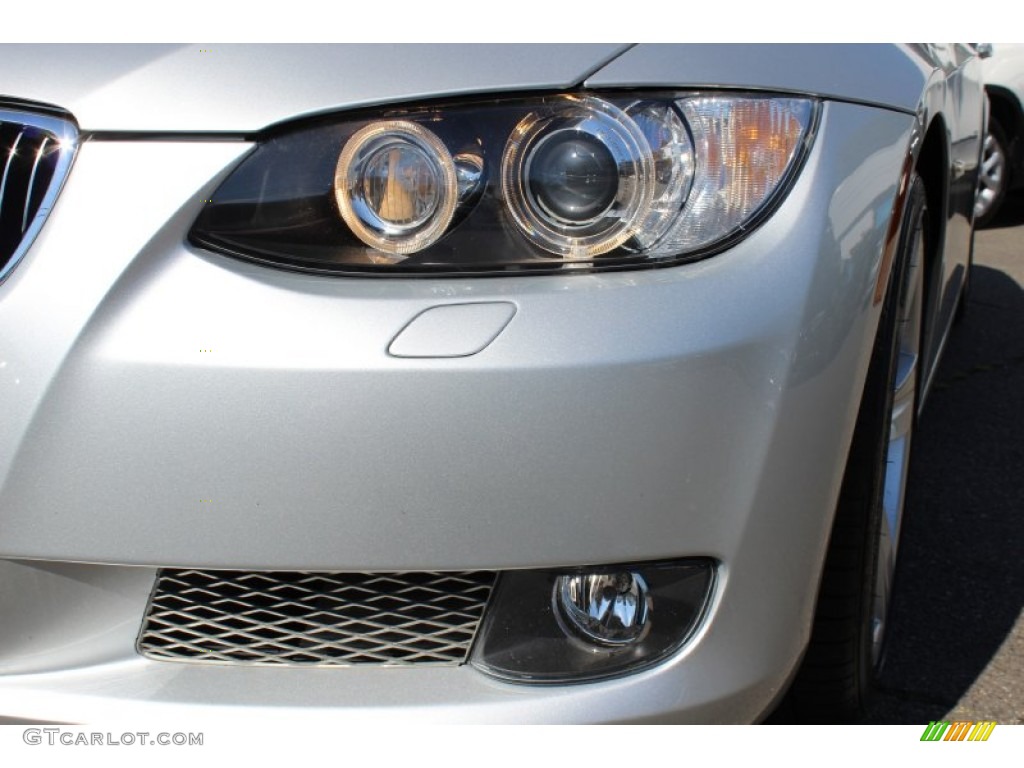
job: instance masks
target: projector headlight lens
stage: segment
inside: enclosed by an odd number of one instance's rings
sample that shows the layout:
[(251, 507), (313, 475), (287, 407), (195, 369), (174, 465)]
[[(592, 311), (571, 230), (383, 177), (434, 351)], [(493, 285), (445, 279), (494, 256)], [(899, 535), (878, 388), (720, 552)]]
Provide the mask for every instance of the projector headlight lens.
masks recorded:
[(562, 129), (541, 139), (529, 160), (528, 187), (528, 199), (533, 209), (538, 210), (545, 219), (557, 225), (572, 227), (585, 226), (607, 211), (616, 198), (619, 189), (618, 166), (612, 153), (602, 141), (581, 131)]
[(573, 259), (592, 259), (629, 241), (645, 218), (651, 205), (654, 187), (654, 165), (650, 147), (638, 125), (614, 105), (596, 98), (568, 98), (554, 109), (531, 112), (515, 127), (505, 149), (502, 164), (502, 191), (513, 219), (526, 237), (544, 250)]

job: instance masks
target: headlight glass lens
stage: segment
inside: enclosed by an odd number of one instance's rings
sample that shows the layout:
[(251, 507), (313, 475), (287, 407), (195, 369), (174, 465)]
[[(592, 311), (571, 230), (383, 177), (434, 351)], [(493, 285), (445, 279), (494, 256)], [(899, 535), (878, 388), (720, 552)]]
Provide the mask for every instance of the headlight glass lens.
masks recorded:
[(696, 164), (692, 188), (685, 208), (671, 226), (670, 231), (649, 248), (651, 257), (699, 250), (727, 237), (738, 230), (760, 210), (780, 187), (798, 154), (812, 116), (811, 103), (800, 99), (706, 96), (678, 100), (677, 104), (692, 132), (700, 161)]
[(564, 627), (597, 644), (609, 646), (621, 646), (636, 642), (642, 637), (646, 629), (650, 600), (646, 583), (641, 574), (631, 571), (613, 573), (570, 574), (557, 577), (554, 590), (557, 612)]
[(189, 233), (193, 244), (236, 256), (309, 271), (361, 274), (468, 274), (486, 272), (616, 269), (668, 265), (701, 258), (725, 248), (757, 226), (781, 199), (810, 147), (818, 107), (813, 100), (764, 95), (708, 93), (574, 94), (400, 109), (327, 120), (265, 137), (219, 187)]
[(365, 126), (349, 139), (340, 155), (336, 169), (334, 188), (340, 215), (352, 231), (363, 243), (384, 253), (398, 256), (417, 252), (429, 246), (445, 233), (455, 211), (457, 200), (457, 179), (454, 161), (442, 141), (425, 127), (406, 121), (384, 121)]
[(504, 197), (515, 223), (527, 238), (544, 250), (571, 259), (591, 259), (615, 249), (631, 238), (647, 217), (653, 197), (653, 160), (650, 148), (638, 125), (614, 105), (596, 98), (571, 99), (551, 110), (533, 110), (515, 127), (504, 151), (501, 174)]

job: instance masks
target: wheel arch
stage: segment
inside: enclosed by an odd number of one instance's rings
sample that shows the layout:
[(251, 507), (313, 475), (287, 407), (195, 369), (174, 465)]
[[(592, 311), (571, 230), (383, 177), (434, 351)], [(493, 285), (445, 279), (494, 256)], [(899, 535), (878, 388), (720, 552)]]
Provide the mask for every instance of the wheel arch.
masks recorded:
[[(924, 184), (927, 207), (930, 212), (924, 232), (924, 256), (923, 353), (921, 382), (930, 381), (932, 369), (937, 361), (934, 336), (939, 319), (939, 305), (941, 297), (943, 273), (942, 255), (945, 249), (946, 227), (948, 216), (950, 157), (948, 142), (949, 135), (943, 116), (939, 114), (934, 116), (925, 132), (913, 168)], [(924, 405), (923, 391), (918, 408)]]
[(995, 120), (1006, 135), (1007, 142), (1008, 166), (1010, 171), (1009, 188), (1017, 188), (1024, 184), (1024, 172), (1021, 166), (1024, 161), (1024, 155), (1021, 151), (1021, 142), (1024, 135), (1024, 109), (1015, 95), (1007, 89), (1000, 86), (987, 85), (985, 89), (988, 96), (990, 107), (990, 119)]

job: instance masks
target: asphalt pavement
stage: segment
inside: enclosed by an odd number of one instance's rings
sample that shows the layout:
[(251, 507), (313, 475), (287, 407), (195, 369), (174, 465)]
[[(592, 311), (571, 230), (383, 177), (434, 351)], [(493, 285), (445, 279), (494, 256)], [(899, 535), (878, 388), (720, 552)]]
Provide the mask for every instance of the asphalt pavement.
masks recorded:
[(880, 694), (868, 721), (877, 724), (925, 724), (932, 720), (993, 720), (1001, 724), (1024, 724), (1024, 310), (1024, 193), (1011, 198), (992, 227), (976, 232), (974, 268), (966, 316), (954, 329), (916, 433), (889, 641)]

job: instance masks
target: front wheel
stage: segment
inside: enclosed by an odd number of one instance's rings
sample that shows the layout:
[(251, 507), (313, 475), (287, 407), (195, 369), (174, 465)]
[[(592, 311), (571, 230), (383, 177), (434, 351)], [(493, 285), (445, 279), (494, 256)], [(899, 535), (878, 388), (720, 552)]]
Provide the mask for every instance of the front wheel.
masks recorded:
[(998, 213), (1008, 191), (1009, 172), (1006, 137), (999, 123), (994, 119), (990, 119), (989, 130), (984, 139), (979, 176), (979, 183), (974, 206), (975, 224), (980, 227), (990, 224)]
[(904, 212), (898, 249), (895, 257), (847, 463), (822, 576), (812, 633), (805, 658), (791, 688), (788, 704), (798, 719), (806, 721), (843, 722), (864, 716), (884, 657), (913, 433), (916, 422), (921, 359), (926, 224), (928, 215), (924, 185), (916, 176), (912, 179)]

